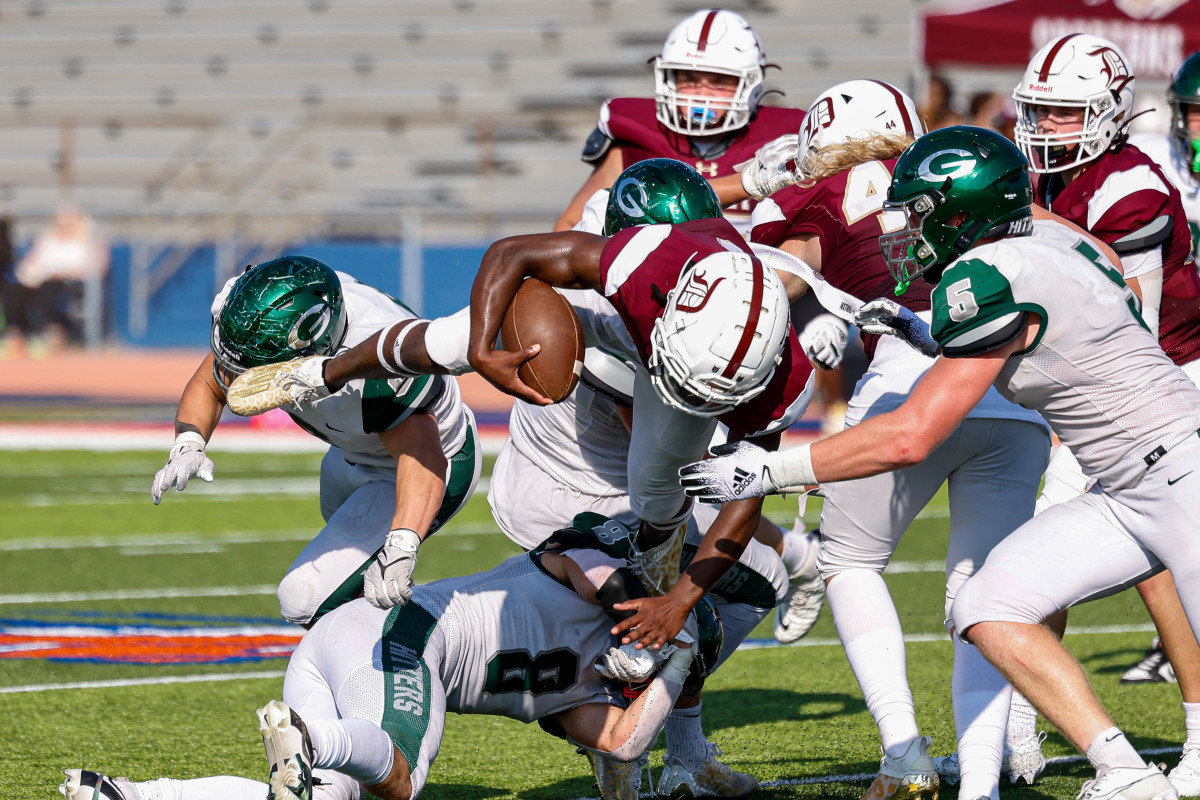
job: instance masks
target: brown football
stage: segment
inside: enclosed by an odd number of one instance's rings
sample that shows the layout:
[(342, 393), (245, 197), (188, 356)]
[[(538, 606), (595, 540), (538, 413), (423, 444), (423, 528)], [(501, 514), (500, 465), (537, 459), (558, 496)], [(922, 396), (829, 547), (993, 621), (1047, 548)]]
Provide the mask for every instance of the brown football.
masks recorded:
[(541, 344), (541, 351), (518, 369), (518, 377), (529, 386), (556, 402), (562, 401), (573, 391), (578, 381), (584, 357), (584, 337), (581, 324), (571, 304), (546, 283), (530, 277), (523, 282), (504, 317), (501, 328), (501, 345), (505, 350), (517, 351), (535, 344)]

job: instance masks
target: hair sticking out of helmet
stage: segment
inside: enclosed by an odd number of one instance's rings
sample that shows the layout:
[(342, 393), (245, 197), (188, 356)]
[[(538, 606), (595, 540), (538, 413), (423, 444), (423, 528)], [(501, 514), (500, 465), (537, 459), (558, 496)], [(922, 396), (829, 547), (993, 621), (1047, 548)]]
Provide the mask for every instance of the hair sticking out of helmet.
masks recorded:
[(833, 86), (817, 98), (810, 107), (799, 132), (799, 149), (798, 178), (802, 180), (818, 180), (836, 174), (860, 163), (897, 157), (917, 137), (925, 132), (914, 101), (894, 85), (875, 80), (852, 80)]
[(790, 324), (790, 305), (779, 277), (749, 254), (728, 251), (710, 254), (685, 269), (667, 297), (666, 308), (652, 330), (648, 365), (652, 384), (662, 400), (673, 408), (697, 416), (717, 416), (756, 397), (763, 391), (780, 363)]
[(310, 355), (331, 355), (344, 338), (347, 323), (340, 280), (334, 271), (319, 260), (304, 256), (286, 256), (251, 267), (233, 285), (213, 321), (210, 338), (214, 361), (214, 377), (226, 387), (239, 374), (249, 368)]
[[(745, 19), (730, 10), (709, 9), (697, 12), (676, 25), (667, 37), (660, 55), (655, 59), (656, 105), (658, 120), (669, 129), (688, 136), (708, 136), (739, 129), (747, 125), (758, 108), (764, 89), (766, 59), (761, 41)], [(737, 80), (731, 94), (704, 93), (694, 88), (680, 85), (679, 74), (688, 72), (729, 76)]]
[(1167, 99), (1171, 112), (1170, 136), (1181, 150), (1193, 174), (1200, 174), (1200, 125), (1194, 131), (1189, 125), (1189, 108), (1193, 109), (1191, 114), (1200, 116), (1200, 51), (1189, 56), (1179, 68), (1167, 90)]
[(956, 126), (927, 133), (907, 149), (896, 162), (884, 209), (903, 212), (910, 228), (882, 236), (879, 243), (897, 286), (896, 293), (901, 295), (919, 275), (936, 284), (945, 268), (983, 238), (1026, 235), (1031, 232), (1033, 193), (1026, 159), (1013, 143), (994, 130), (965, 126)]
[(688, 165), (672, 159), (658, 158), (638, 162), (625, 169), (616, 179), (610, 191), (605, 217), (604, 234), (610, 236), (626, 228), (646, 224), (676, 224), (698, 219), (722, 217), (722, 211), (715, 192), (705, 179), (694, 169)]
[(1129, 60), (1114, 43), (1093, 35), (1077, 33), (1064, 36), (1048, 44), (1035, 54), (1013, 94), (1018, 113), (1014, 133), (1015, 140), (1036, 173), (1053, 173), (1069, 170), (1099, 158), (1107, 149), (1124, 143), (1132, 116), (1136, 82)]

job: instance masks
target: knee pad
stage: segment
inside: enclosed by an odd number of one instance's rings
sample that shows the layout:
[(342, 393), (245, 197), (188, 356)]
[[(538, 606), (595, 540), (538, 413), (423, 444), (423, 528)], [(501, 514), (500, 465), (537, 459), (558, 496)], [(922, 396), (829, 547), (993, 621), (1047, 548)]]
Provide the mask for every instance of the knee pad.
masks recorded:
[(307, 625), (312, 622), (316, 609), (315, 593), (317, 588), (314, 583), (305, 576), (305, 569), (301, 567), (286, 574), (279, 585), (277, 592), (281, 616), (290, 623), (301, 625)]

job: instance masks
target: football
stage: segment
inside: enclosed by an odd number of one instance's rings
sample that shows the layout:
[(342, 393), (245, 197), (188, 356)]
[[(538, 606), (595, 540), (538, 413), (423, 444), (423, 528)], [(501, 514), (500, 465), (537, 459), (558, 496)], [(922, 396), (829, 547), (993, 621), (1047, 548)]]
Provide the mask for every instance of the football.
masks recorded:
[(503, 349), (511, 351), (521, 350), (536, 343), (541, 345), (541, 351), (518, 369), (518, 377), (526, 384), (556, 402), (563, 401), (574, 389), (581, 373), (584, 355), (584, 338), (581, 323), (569, 302), (546, 283), (530, 277), (519, 288), (502, 321), (500, 344)]

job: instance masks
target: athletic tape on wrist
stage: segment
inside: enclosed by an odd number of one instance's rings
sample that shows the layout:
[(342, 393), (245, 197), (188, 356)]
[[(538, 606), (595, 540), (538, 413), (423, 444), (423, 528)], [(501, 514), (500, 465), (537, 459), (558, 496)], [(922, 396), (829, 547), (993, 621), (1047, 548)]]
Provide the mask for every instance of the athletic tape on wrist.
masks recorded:
[(659, 675), (665, 680), (682, 686), (689, 674), (692, 658), (692, 650), (688, 648), (681, 648), (672, 654), (659, 670)]
[(202, 451), (206, 447), (206, 442), (204, 438), (200, 433), (193, 431), (185, 431), (177, 435), (177, 436), (172, 448), (174, 450), (185, 444), (194, 444), (199, 446)]
[(407, 550), (416, 551), (419, 547), (422, 540), (412, 529), (404, 528), (391, 529), (387, 537), (387, 544), (391, 546), (398, 546)]
[(764, 460), (764, 472), (763, 476), (764, 486), (769, 492), (784, 493), (800, 493), (806, 491), (805, 487), (818, 483), (812, 463), (810, 443), (801, 446), (767, 454)]

